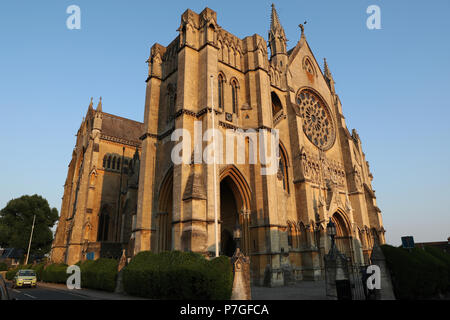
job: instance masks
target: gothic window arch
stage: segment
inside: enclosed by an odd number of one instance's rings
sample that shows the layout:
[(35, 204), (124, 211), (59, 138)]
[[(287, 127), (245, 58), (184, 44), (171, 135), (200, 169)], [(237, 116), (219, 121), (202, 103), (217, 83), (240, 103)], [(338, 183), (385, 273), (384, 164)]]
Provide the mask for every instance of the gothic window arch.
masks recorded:
[(310, 58), (309, 57), (305, 57), (303, 61), (303, 69), (304, 69), (308, 76), (316, 76), (316, 72), (312, 62)]
[(222, 73), (219, 73), (218, 78), (218, 102), (219, 108), (223, 110), (224, 106), (224, 89), (225, 79)]
[(121, 169), (120, 164), (121, 166), (121, 160), (119, 157), (117, 160), (117, 170), (120, 170)]
[(111, 167), (111, 159), (112, 161), (110, 154), (108, 157), (107, 164), (107, 168), (110, 169)]
[(103, 168), (106, 168), (107, 162), (107, 155), (104, 155), (103, 162)]
[(167, 85), (167, 103), (166, 118), (166, 122), (168, 123), (174, 119), (174, 115), (176, 106), (176, 101), (177, 97), (176, 90), (176, 85), (175, 85), (171, 83)]
[(114, 155), (112, 162), (112, 170), (115, 170), (116, 168), (116, 158)]
[(218, 58), (219, 60), (223, 60), (223, 49), (222, 42), (220, 41), (218, 41), (218, 49), (219, 47), (218, 53), (219, 51)]
[(289, 221), (288, 224), (288, 246), (289, 248), (293, 248), (294, 247), (293, 242), (293, 227), (291, 223)]
[(287, 193), (289, 193), (288, 174), (288, 160), (286, 151), (282, 145), (280, 143), (279, 150), (279, 166), (278, 175), (280, 180), (282, 180), (283, 188)]
[(108, 240), (109, 222), (109, 214), (108, 209), (107, 207), (103, 207), (99, 217), (98, 231), (97, 236), (97, 241), (106, 241)]
[(237, 115), (238, 113), (238, 91), (239, 85), (236, 79), (232, 79), (231, 83), (232, 91), (232, 113)]
[(275, 92), (273, 92), (271, 93), (272, 107), (272, 114), (275, 119), (276, 114), (277, 115), (283, 109), (282, 104), (278, 96)]
[(241, 53), (239, 49), (237, 50), (236, 51), (236, 62), (235, 64), (236, 68), (240, 70), (241, 66)]

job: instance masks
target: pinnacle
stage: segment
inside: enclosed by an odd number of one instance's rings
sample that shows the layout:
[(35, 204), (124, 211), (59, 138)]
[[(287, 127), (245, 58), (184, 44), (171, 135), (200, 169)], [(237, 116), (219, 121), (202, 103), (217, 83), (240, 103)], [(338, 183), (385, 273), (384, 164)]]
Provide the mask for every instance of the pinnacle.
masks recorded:
[(271, 20), (271, 24), (270, 29), (271, 33), (275, 34), (278, 32), (280, 32), (283, 37), (285, 38), (285, 35), (283, 27), (282, 27), (274, 4), (272, 4)]
[(102, 97), (100, 97), (99, 102), (97, 106), (97, 109), (95, 110), (102, 112)]

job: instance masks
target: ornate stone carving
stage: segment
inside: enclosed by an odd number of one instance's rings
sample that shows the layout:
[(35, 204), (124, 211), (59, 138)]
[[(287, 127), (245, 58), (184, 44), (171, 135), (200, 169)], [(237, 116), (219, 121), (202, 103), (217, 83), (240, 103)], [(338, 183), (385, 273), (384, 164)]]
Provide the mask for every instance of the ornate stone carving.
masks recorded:
[(304, 178), (318, 184), (322, 183), (322, 173), (323, 177), (324, 183), (331, 182), (339, 187), (343, 187), (345, 184), (345, 173), (344, 166), (340, 162), (330, 159), (326, 158), (320, 159), (319, 156), (309, 151), (304, 148), (302, 148), (300, 156), (302, 165)]

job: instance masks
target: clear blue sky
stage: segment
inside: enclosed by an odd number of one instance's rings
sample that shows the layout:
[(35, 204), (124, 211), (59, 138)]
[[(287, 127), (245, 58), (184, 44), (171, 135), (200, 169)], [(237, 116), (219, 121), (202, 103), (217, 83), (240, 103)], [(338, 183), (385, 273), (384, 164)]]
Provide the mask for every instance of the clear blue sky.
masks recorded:
[[(257, 33), (266, 38), (270, 22), (270, 1), (61, 1), (16, 1), (0, 2), (0, 207), (4, 207), (9, 199), (26, 194), (40, 194), (59, 210), (69, 161), (75, 141), (75, 135), (92, 96), (97, 100), (102, 95), (104, 111), (137, 120), (143, 121), (145, 89), (146, 63), (151, 45), (156, 42), (166, 45), (176, 36), (181, 14), (188, 8), (198, 12), (207, 6), (218, 12), (218, 24), (241, 38)], [(373, 184), (383, 216), (388, 243), (399, 244), (401, 235), (414, 235), (416, 241), (443, 241), (450, 235), (450, 209), (446, 202), (450, 197), (450, 124), (450, 36), (450, 0), (418, 1), (393, 0), (274, 1), (291, 47), (295, 45), (300, 36), (298, 24), (306, 20), (306, 37), (320, 65), (326, 56), (336, 82), (336, 87), (342, 101), (348, 127), (358, 129), (374, 178)], [(366, 8), (373, 3), (381, 7), (382, 30), (368, 30), (366, 26)], [(67, 30), (66, 25), (66, 9), (71, 3), (81, 7), (81, 30)]]

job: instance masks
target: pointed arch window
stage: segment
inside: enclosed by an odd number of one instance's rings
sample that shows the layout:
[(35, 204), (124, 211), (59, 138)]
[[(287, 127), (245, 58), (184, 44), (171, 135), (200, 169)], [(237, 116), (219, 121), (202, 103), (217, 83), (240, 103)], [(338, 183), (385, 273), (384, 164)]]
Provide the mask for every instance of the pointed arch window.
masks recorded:
[(109, 214), (108, 212), (104, 207), (100, 215), (99, 220), (97, 237), (97, 241), (106, 241), (108, 240), (109, 222)]
[(224, 79), (222, 75), (220, 74), (219, 73), (218, 80), (218, 104), (220, 109), (223, 109), (224, 105)]
[(111, 156), (108, 156), (107, 165), (108, 170), (110, 167), (111, 169)]
[(289, 193), (288, 176), (288, 167), (287, 156), (285, 151), (283, 147), (282, 148), (280, 144), (279, 151), (279, 172), (278, 170), (279, 179), (282, 180), (284, 190)]
[(238, 110), (238, 84), (236, 80), (232, 80), (231, 84), (232, 86), (232, 112), (233, 114), (237, 114)]
[(293, 248), (293, 227), (289, 222), (288, 227), (288, 246), (289, 248)]
[(271, 93), (272, 109), (272, 114), (274, 119), (275, 117), (278, 113), (282, 111), (283, 107), (282, 108), (282, 104), (278, 96), (275, 92), (273, 92)]

